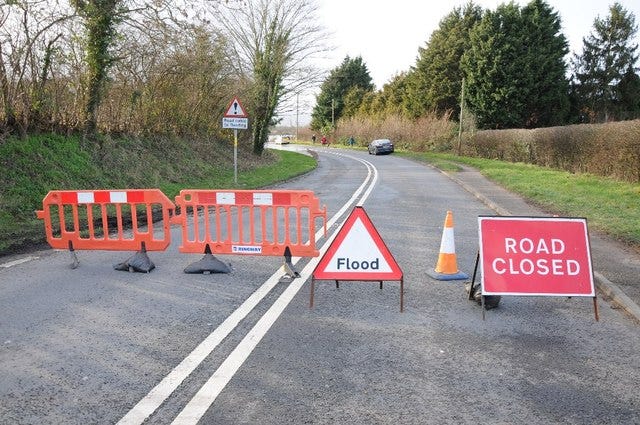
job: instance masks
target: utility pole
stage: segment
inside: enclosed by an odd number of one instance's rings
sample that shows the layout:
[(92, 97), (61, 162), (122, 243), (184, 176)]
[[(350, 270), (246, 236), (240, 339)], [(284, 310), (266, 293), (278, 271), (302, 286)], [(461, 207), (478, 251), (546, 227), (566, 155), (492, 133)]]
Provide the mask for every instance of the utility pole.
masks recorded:
[(464, 106), (464, 93), (465, 83), (465, 79), (464, 76), (462, 80), (461, 95), (460, 109), (459, 120), (459, 128), (458, 141), (457, 152), (458, 156), (461, 156), (461, 151), (462, 139), (461, 141), (462, 133), (463, 120)]
[(335, 117), (335, 101), (332, 97), (331, 107), (332, 117), (331, 121), (332, 125), (332, 129), (336, 126), (334, 125)]
[(299, 117), (299, 91), (296, 95), (296, 129), (295, 138), (296, 144), (298, 141), (298, 137)]

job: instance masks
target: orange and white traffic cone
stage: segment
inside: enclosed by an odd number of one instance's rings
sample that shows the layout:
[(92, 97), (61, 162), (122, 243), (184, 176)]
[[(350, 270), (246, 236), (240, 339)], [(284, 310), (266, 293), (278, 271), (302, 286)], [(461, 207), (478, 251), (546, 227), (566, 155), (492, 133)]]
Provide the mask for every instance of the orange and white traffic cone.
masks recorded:
[(443, 232), (438, 260), (435, 269), (427, 271), (427, 274), (433, 278), (439, 280), (460, 280), (469, 279), (468, 275), (458, 270), (455, 249), (453, 215), (451, 211), (447, 211)]

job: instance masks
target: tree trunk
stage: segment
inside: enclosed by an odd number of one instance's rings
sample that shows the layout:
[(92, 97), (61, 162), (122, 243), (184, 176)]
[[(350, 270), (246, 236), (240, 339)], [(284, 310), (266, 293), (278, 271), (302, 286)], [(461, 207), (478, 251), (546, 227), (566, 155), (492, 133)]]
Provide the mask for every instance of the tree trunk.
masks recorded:
[(86, 50), (86, 59), (88, 70), (86, 85), (86, 96), (84, 112), (84, 139), (95, 140), (97, 126), (97, 112), (100, 105), (107, 76), (108, 69), (113, 60), (109, 52), (109, 48), (115, 35), (115, 28), (117, 17), (117, 7), (119, 0), (86, 0), (74, 0), (73, 4), (84, 19), (84, 24), (87, 31)]
[(6, 68), (2, 56), (2, 45), (0, 42), (0, 95), (2, 98), (2, 105), (4, 110), (5, 120), (5, 126), (9, 132), (14, 132), (16, 125), (16, 119), (13, 107), (12, 108), (11, 102), (8, 78), (6, 72)]

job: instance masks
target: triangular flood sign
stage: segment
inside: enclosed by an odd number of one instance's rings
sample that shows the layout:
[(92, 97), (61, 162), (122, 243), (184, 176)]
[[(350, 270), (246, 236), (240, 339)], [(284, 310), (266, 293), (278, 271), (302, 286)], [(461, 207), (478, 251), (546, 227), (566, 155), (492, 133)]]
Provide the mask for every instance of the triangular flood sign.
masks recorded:
[(357, 206), (353, 210), (343, 225), (313, 272), (313, 278), (323, 280), (357, 280), (368, 281), (401, 280), (403, 276), (402, 271), (366, 213), (363, 207)]

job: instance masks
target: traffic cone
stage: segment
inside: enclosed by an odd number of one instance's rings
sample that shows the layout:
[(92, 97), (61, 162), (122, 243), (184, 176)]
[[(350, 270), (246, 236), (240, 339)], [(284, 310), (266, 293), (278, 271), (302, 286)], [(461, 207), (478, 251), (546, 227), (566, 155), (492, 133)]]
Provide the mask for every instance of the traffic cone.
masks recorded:
[(437, 280), (460, 280), (469, 279), (468, 275), (458, 270), (455, 249), (453, 218), (452, 211), (447, 211), (443, 232), (438, 260), (435, 269), (427, 271), (428, 275)]

